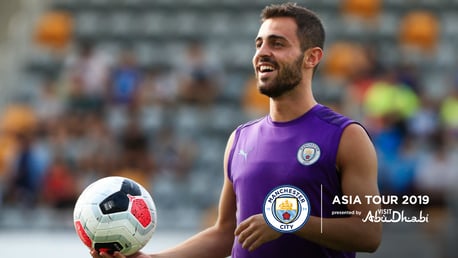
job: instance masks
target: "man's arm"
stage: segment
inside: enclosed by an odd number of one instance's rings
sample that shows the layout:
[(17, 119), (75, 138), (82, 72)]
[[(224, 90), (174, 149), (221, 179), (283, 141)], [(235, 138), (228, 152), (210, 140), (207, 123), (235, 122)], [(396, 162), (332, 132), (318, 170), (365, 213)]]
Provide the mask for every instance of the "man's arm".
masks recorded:
[(349, 210), (361, 211), (361, 215), (355, 215), (345, 218), (324, 218), (321, 233), (321, 219), (318, 217), (311, 217), (304, 227), (296, 233), (298, 235), (309, 240), (333, 249), (354, 251), (373, 252), (377, 249), (381, 241), (382, 229), (382, 224), (373, 222), (363, 222), (362, 220), (370, 211), (374, 215), (376, 210), (380, 208), (380, 205), (366, 202), (366, 195), (374, 196), (379, 194), (377, 182), (377, 160), (375, 150), (373, 145), (364, 129), (360, 126), (356, 124), (351, 124), (344, 130), (339, 147), (337, 158), (337, 164), (341, 175), (343, 195), (358, 196), (361, 200), (361, 204), (351, 204), (347, 205)]
[[(377, 180), (377, 160), (374, 147), (364, 129), (360, 126), (356, 124), (351, 124), (344, 130), (339, 147), (337, 158), (337, 164), (341, 177), (343, 194), (354, 196), (358, 195), (361, 199), (362, 204), (351, 204), (347, 206), (349, 210), (361, 211), (361, 216), (355, 215), (350, 217), (340, 218), (322, 218), (323, 227), (321, 229), (321, 218), (317, 217), (311, 216), (305, 225), (294, 234), (326, 247), (337, 250), (372, 252), (378, 248), (381, 240), (382, 227), (381, 223), (365, 222), (361, 221), (370, 211), (374, 214), (376, 210), (380, 208), (380, 205), (370, 204), (365, 203), (365, 195), (379, 195)], [(247, 219), (240, 224), (235, 231), (239, 241), (243, 247), (252, 250), (269, 241), (278, 238), (281, 234), (268, 226), (264, 219), (262, 214), (257, 214)]]
[[(156, 254), (147, 255), (139, 252), (129, 257), (132, 258), (184, 258), (222, 258), (230, 255), (234, 238), (234, 232), (236, 225), (236, 201), (233, 189), (232, 184), (228, 178), (227, 173), (228, 156), (232, 145), (234, 134), (232, 134), (229, 139), (226, 148), (224, 158), (224, 182), (219, 202), (218, 218), (215, 224), (190, 238), (177, 246)], [(92, 249), (91, 254), (94, 258), (126, 258), (117, 251), (113, 256), (104, 253), (99, 254)]]

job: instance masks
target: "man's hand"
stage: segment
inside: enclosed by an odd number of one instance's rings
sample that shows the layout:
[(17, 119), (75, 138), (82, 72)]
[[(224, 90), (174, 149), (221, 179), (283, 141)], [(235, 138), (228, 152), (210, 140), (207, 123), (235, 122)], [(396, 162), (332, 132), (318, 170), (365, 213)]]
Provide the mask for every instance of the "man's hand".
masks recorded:
[(235, 230), (235, 234), (238, 238), (239, 243), (242, 244), (242, 247), (251, 251), (256, 249), (263, 244), (278, 238), (283, 234), (274, 230), (266, 223), (264, 218), (262, 214), (258, 214), (250, 217), (241, 223)]
[[(90, 252), (91, 256), (94, 258), (125, 258), (127, 257), (119, 252), (114, 252), (113, 255), (111, 255), (105, 252), (100, 252), (100, 253), (94, 249), (93, 248)], [(126, 258), (150, 258), (152, 257), (140, 252), (138, 252)]]

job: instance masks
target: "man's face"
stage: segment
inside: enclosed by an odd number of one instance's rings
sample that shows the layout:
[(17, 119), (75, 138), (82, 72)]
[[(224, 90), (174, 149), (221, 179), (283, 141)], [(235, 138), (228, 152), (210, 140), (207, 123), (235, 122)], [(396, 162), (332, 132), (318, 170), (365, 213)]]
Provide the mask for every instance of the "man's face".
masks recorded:
[(256, 40), (256, 52), (253, 58), (253, 64), (257, 81), (258, 88), (261, 93), (273, 98), (279, 97), (295, 88), (302, 80), (302, 66), (304, 55), (301, 51), (299, 39), (296, 34), (297, 26), (292, 18), (283, 18), (275, 18), (266, 20), (261, 26)]

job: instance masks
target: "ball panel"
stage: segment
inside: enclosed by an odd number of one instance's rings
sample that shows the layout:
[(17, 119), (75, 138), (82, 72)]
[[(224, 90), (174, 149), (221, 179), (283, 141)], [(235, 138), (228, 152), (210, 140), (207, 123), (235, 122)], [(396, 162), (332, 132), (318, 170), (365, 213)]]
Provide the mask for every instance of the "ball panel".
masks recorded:
[(139, 185), (133, 181), (128, 179), (124, 179), (122, 183), (121, 191), (125, 193), (125, 194), (129, 194), (133, 196), (141, 196), (142, 193), (141, 192)]
[(148, 226), (152, 221), (151, 214), (149, 209), (145, 201), (142, 199), (132, 197), (128, 197), (130, 198), (132, 203), (131, 210), (132, 215), (133, 215), (144, 228)]
[(75, 228), (78, 235), (84, 244), (90, 248), (92, 247), (92, 241), (89, 237), (87, 233), (85, 231), (80, 221), (75, 221)]
[(104, 200), (99, 204), (99, 206), (103, 214), (110, 214), (125, 211), (129, 208), (129, 199), (127, 196), (122, 190), (111, 195)]
[(104, 252), (108, 253), (111, 255), (116, 251), (120, 251), (123, 249), (121, 244), (117, 242), (110, 242), (108, 243), (95, 243), (94, 248), (99, 252), (103, 251)]

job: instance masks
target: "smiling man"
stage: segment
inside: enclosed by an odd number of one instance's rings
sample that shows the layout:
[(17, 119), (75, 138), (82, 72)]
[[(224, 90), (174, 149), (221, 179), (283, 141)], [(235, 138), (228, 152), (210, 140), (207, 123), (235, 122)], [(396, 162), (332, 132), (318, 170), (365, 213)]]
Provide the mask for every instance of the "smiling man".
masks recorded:
[[(253, 61), (259, 91), (270, 97), (270, 111), (267, 116), (240, 126), (229, 137), (224, 158), (224, 183), (220, 198), (218, 218), (215, 225), (201, 232), (175, 247), (156, 254), (147, 255), (139, 252), (133, 256), (137, 258), (156, 257), (225, 257), (229, 255), (235, 258), (258, 257), (263, 258), (276, 257), (355, 257), (355, 252), (374, 252), (380, 244), (382, 227), (380, 223), (363, 223), (363, 218), (370, 212), (375, 212), (381, 206), (371, 203), (356, 203), (337, 205), (331, 204), (335, 196), (373, 196), (379, 194), (377, 186), (377, 161), (374, 148), (366, 131), (360, 124), (316, 102), (312, 90), (312, 79), (314, 71), (322, 58), (325, 34), (320, 20), (312, 11), (294, 4), (268, 5), (262, 12), (261, 26), (255, 40), (256, 50)], [(263, 207), (268, 199), (274, 203), (274, 199), (281, 199), (277, 206), (286, 225), (302, 212), (297, 207), (304, 203), (306, 217), (294, 231), (286, 232), (276, 229), (265, 219)], [(93, 250), (91, 254), (95, 258), (111, 256)], [(332, 215), (337, 211), (349, 211), (338, 213), (344, 215)], [(115, 253), (113, 257), (123, 257), (120, 253)]]

